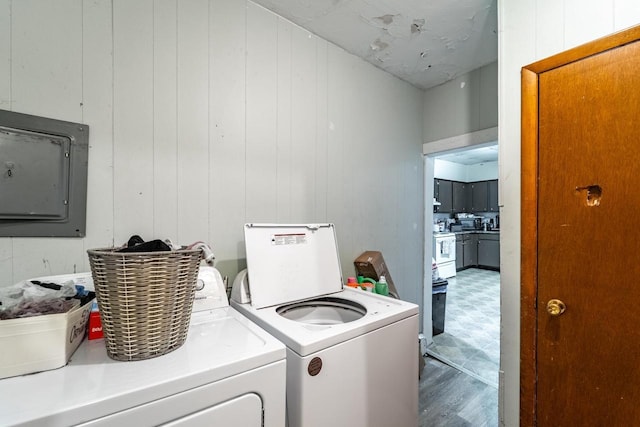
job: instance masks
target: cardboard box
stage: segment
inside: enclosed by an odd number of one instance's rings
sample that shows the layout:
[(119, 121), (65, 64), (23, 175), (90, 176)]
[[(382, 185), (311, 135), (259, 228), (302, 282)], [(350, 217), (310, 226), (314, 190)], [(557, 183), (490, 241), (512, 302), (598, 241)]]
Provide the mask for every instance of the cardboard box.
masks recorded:
[(390, 294), (399, 299), (399, 296), (381, 252), (377, 251), (366, 251), (356, 258), (354, 262), (356, 274), (376, 280), (379, 280), (380, 276), (384, 275), (387, 282)]
[(14, 319), (0, 320), (0, 375), (0, 379), (58, 368), (64, 366), (83, 340), (87, 334), (87, 326), (93, 299), (80, 306), (76, 307), (66, 313), (45, 315)]

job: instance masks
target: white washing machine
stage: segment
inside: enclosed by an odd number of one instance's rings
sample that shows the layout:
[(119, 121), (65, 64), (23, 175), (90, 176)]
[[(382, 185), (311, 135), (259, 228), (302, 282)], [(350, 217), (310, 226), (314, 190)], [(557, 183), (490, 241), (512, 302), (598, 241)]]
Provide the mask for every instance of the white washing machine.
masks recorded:
[(418, 305), (364, 291), (344, 288), (333, 224), (304, 225), (248, 224), (244, 227), (249, 280), (236, 279), (232, 293), (232, 306), (287, 345), (287, 418), (289, 427), (339, 426), (360, 427), (416, 426), (418, 415)]
[(165, 355), (147, 360), (126, 362), (112, 360), (107, 355), (103, 339), (83, 342), (66, 366), (55, 370), (0, 380), (0, 426), (26, 425), (67, 426), (71, 425), (92, 426), (150, 426), (154, 425), (179, 426), (261, 426), (282, 427), (285, 423), (285, 393), (286, 353), (284, 345), (229, 306), (225, 295), (217, 298), (216, 308), (193, 313), (186, 342), (179, 348)]

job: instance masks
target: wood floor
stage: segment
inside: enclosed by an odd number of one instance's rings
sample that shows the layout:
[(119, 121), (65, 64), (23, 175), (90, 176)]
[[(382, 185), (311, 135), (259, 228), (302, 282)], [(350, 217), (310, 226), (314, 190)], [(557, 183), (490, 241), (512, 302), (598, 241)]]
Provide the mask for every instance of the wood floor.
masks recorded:
[(421, 427), (460, 427), (464, 426), (483, 427), (498, 427), (498, 390), (472, 377), (429, 356), (426, 356), (419, 389), (419, 419)]

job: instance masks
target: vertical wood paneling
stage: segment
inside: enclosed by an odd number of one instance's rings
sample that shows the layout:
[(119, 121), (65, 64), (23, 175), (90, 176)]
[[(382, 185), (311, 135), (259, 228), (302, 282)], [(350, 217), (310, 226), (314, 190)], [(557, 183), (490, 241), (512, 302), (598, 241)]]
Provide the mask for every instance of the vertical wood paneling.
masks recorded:
[(538, 0), (537, 5), (535, 19), (536, 26), (535, 30), (536, 40), (536, 58), (543, 58), (562, 51), (565, 44), (565, 32), (564, 17), (565, 9), (564, 0)]
[(176, 0), (156, 0), (154, 4), (153, 73), (153, 177), (153, 235), (160, 238), (169, 238), (176, 244), (189, 244), (178, 240), (178, 173), (177, 169), (178, 139), (177, 64), (178, 49), (177, 18), (178, 5)]
[(64, 0), (53, 2), (42, 0), (28, 0), (11, 2), (12, 12), (12, 92), (15, 111), (70, 121), (77, 121), (81, 120), (82, 76), (82, 2), (78, 0)]
[(520, 386), (519, 382), (520, 322), (520, 201), (520, 95), (520, 75), (522, 66), (534, 61), (536, 57), (536, 28), (531, 16), (537, 16), (535, 5), (527, 3), (500, 2), (498, 6), (500, 19), (499, 40), (499, 73), (501, 77), (499, 89), (499, 141), (501, 201), (503, 205), (501, 210), (501, 298), (503, 302), (501, 310), (501, 370), (505, 372), (500, 414), (501, 424), (506, 426), (519, 425), (519, 406)]
[(133, 234), (138, 234), (146, 240), (155, 238), (153, 227), (153, 192), (154, 188), (153, 137), (153, 0), (131, 2), (124, 0), (113, 0), (114, 51), (113, 56), (114, 66), (114, 236), (116, 245), (124, 243)]
[(317, 90), (316, 61), (316, 36), (295, 25), (292, 31), (292, 49), (294, 53), (292, 60), (292, 131), (291, 174), (291, 214), (294, 222), (312, 222), (315, 201), (313, 197), (316, 191), (315, 157), (316, 141), (315, 131), (317, 126), (316, 119)]
[(471, 107), (468, 118), (471, 129), (481, 129), (480, 122), (481, 110), (480, 112), (481, 104), (480, 92), (481, 76), (481, 70), (478, 72), (472, 72), (468, 74), (468, 76), (463, 83), (465, 83), (464, 87), (460, 87), (466, 98), (467, 105), (471, 105)]
[[(0, 109), (11, 110), (11, 4), (10, 0), (0, 0)], [(13, 284), (12, 253), (12, 239), (8, 238), (0, 238), (0, 287)]]
[(27, 240), (27, 239), (14, 238), (13, 253), (13, 283), (29, 278), (46, 275), (66, 274), (83, 271), (86, 254), (83, 248), (81, 239), (62, 238), (36, 239)]
[[(384, 166), (380, 164), (378, 158), (385, 155), (380, 149), (379, 141), (383, 136), (377, 132), (387, 133), (387, 129), (381, 129), (378, 114), (382, 98), (388, 103), (383, 94), (385, 89), (371, 75), (366, 79), (356, 77), (362, 73), (364, 64), (348, 55), (345, 59), (351, 64), (352, 69), (349, 76), (348, 108), (345, 112), (344, 123), (348, 129), (347, 139), (344, 140), (347, 160), (344, 165), (343, 182), (343, 202), (345, 227), (350, 231), (346, 248), (348, 253), (361, 252), (355, 248), (366, 243), (373, 250), (381, 250), (383, 215), (384, 210), (380, 210), (385, 200), (385, 189), (382, 183), (389, 180), (388, 172)], [(350, 211), (355, 215), (346, 214)]]
[(278, 23), (276, 64), (277, 68), (277, 158), (276, 162), (277, 172), (277, 213), (276, 217), (278, 222), (287, 223), (292, 223), (296, 222), (292, 214), (292, 183), (293, 179), (292, 168), (292, 132), (294, 112), (292, 110), (292, 33), (294, 26), (283, 18), (279, 18)]
[(616, 0), (614, 3), (614, 30), (617, 31), (636, 25), (640, 22), (640, 3), (636, 0)]
[[(328, 152), (327, 178), (327, 221), (335, 224), (338, 237), (338, 245), (343, 272), (350, 271), (351, 245), (352, 241), (349, 228), (345, 222), (343, 202), (343, 195), (345, 190), (344, 181), (345, 177), (352, 178), (353, 170), (346, 170), (346, 143), (347, 137), (346, 132), (347, 128), (345, 118), (350, 116), (347, 102), (349, 98), (348, 94), (349, 84), (347, 80), (349, 73), (345, 58), (346, 54), (343, 50), (333, 45), (329, 45), (328, 58), (328, 114), (329, 128), (327, 154)], [(347, 208), (356, 209), (355, 205)]]
[(316, 41), (316, 90), (317, 95), (316, 106), (316, 121), (315, 138), (316, 142), (314, 154), (315, 168), (315, 196), (314, 211), (310, 221), (317, 222), (328, 222), (327, 214), (328, 170), (328, 135), (329, 131), (328, 114), (328, 42), (318, 38)]
[(11, 0), (0, 0), (0, 109), (11, 110)]
[[(430, 295), (430, 263), (424, 255), (425, 250), (423, 240), (413, 238), (416, 234), (422, 236), (424, 232), (424, 215), (422, 209), (406, 209), (410, 206), (415, 206), (415, 200), (423, 200), (424, 191), (423, 166), (421, 159), (405, 162), (400, 170), (401, 176), (398, 184), (401, 197), (398, 207), (399, 231), (401, 238), (396, 240), (399, 246), (395, 261), (397, 266), (398, 275), (397, 284), (398, 290), (401, 294), (401, 298), (421, 305), (423, 301), (423, 291)], [(427, 280), (426, 287), (422, 287), (423, 279)], [(420, 325), (424, 324), (421, 318)]]
[[(82, 121), (82, 1), (69, 0), (52, 3), (42, 0), (11, 2), (11, 91), (14, 111), (71, 121)], [(43, 238), (13, 238), (13, 278), (15, 282), (31, 276), (75, 271), (83, 265), (85, 256), (82, 239), (64, 238), (51, 239)]]
[(245, 267), (244, 261), (238, 261), (244, 258), (244, 245), (239, 243), (244, 241), (242, 224), (245, 220), (245, 173), (246, 169), (245, 156), (245, 83), (246, 5), (245, 1), (229, 0), (216, 0), (211, 3), (210, 14), (210, 24), (211, 30), (209, 38), (210, 77), (209, 98), (211, 107), (209, 121), (211, 139), (210, 166), (210, 187), (209, 216), (211, 225), (209, 241), (217, 257), (216, 265), (224, 275), (234, 275), (240, 269)]
[[(422, 139), (421, 130), (413, 127), (413, 123), (420, 122), (422, 115), (422, 96), (411, 88), (394, 81), (390, 93), (395, 102), (390, 106), (389, 115), (392, 111), (404, 108), (404, 115), (396, 120), (396, 124), (394, 130), (397, 135), (401, 135), (403, 140), (401, 154), (395, 162), (395, 170), (398, 176), (395, 187), (398, 197), (396, 211), (391, 214), (391, 219), (396, 223), (398, 239), (389, 234), (388, 239), (393, 240), (397, 246), (394, 252), (389, 254), (389, 262), (393, 263), (395, 273), (393, 277), (402, 299), (408, 300), (421, 305), (423, 301), (423, 279), (426, 269), (430, 272), (430, 262), (425, 262), (423, 238), (415, 238), (415, 235), (424, 236), (424, 192), (424, 176), (422, 156), (416, 154), (410, 141)], [(428, 279), (427, 290), (430, 294), (430, 279)], [(391, 147), (390, 141), (394, 138), (390, 138), (387, 142)]]
[(493, 127), (498, 123), (498, 110), (497, 106), (498, 86), (498, 64), (495, 62), (478, 70), (479, 85), (478, 92), (478, 129), (485, 129)]
[[(384, 126), (385, 119), (396, 106), (390, 90), (391, 84), (380, 76), (376, 75), (369, 84), (376, 88), (376, 92), (368, 90), (363, 84), (358, 98), (368, 106), (366, 115), (361, 122), (359, 128), (368, 128), (362, 150), (368, 153), (367, 161), (358, 162), (370, 172), (358, 188), (368, 185), (375, 191), (368, 194), (360, 192), (361, 198), (357, 203), (367, 209), (364, 214), (369, 217), (370, 225), (358, 224), (363, 234), (365, 240), (372, 241), (374, 247), (386, 254), (385, 260), (391, 272), (395, 272), (395, 281), (399, 280), (402, 273), (399, 269), (399, 257), (397, 252), (399, 245), (398, 225), (395, 220), (396, 216), (400, 211), (398, 195), (399, 186), (398, 182), (400, 170), (395, 166), (402, 155), (402, 145), (394, 149), (389, 143), (397, 143), (403, 139), (403, 132), (397, 132), (397, 123)], [(382, 98), (386, 102), (374, 102)], [(394, 139), (391, 134), (396, 134)]]
[(276, 124), (277, 100), (276, 79), (277, 67), (273, 58), (277, 57), (277, 16), (250, 2), (247, 5), (247, 26), (246, 106), (246, 219), (250, 222), (259, 222), (272, 221), (277, 215), (276, 197), (277, 179), (277, 165)]
[[(119, 245), (135, 232), (145, 238), (170, 237), (180, 241), (208, 238), (217, 256), (217, 266), (223, 274), (232, 276), (246, 266), (242, 225), (245, 221), (329, 221), (336, 222), (343, 274), (353, 275), (353, 259), (364, 249), (381, 249), (397, 269), (396, 277), (406, 278), (400, 259), (408, 265), (421, 265), (419, 250), (407, 258), (394, 253), (412, 238), (418, 246), (422, 235), (406, 236), (403, 224), (412, 222), (409, 210), (421, 211), (422, 200), (401, 195), (415, 184), (402, 183), (411, 174), (401, 170), (406, 155), (420, 157), (421, 110), (410, 120), (417, 106), (403, 102), (409, 93), (419, 99), (421, 92), (250, 2), (231, 0), (192, 1), (152, 0), (75, 0), (84, 10), (84, 30), (79, 25), (73, 43), (79, 46), (85, 69), (75, 87), (70, 76), (68, 87), (84, 89), (84, 99), (78, 96), (77, 117), (84, 115), (92, 128), (90, 156), (89, 234), (79, 252), (85, 261), (85, 249), (108, 241)], [(0, 270), (3, 257), (10, 259), (10, 270), (17, 266), (22, 277), (75, 271), (75, 256), (68, 257), (72, 240), (50, 239), (50, 243), (37, 241), (42, 250), (24, 246), (12, 253), (12, 239), (0, 239)], [(27, 0), (29, 16), (51, 9), (48, 4)], [(61, 47), (56, 43), (51, 56), (70, 51), (68, 43)], [(22, 42), (17, 58), (29, 57), (28, 47)], [(384, 173), (377, 173), (371, 165), (380, 165)], [(48, 94), (47, 104), (59, 101)], [(419, 277), (406, 280), (418, 286)], [(375, 200), (376, 209), (369, 208), (369, 200)], [(10, 5), (7, 0), (0, 0), (0, 7)], [(382, 196), (366, 192), (379, 189)], [(405, 211), (393, 205), (406, 204)]]
[(4, 286), (9, 286), (15, 283), (14, 279), (13, 270), (13, 256), (12, 239), (9, 238), (5, 239), (0, 239), (0, 288)]
[[(425, 91), (424, 104), (424, 116), (423, 120), (424, 130), (424, 141), (429, 142), (497, 126), (497, 100), (494, 92), (493, 96), (487, 95), (492, 88), (495, 90), (497, 83), (497, 63), (492, 63), (458, 77), (453, 80)], [(491, 84), (487, 84), (491, 79), (495, 81)]]
[[(113, 71), (112, 54), (113, 50), (111, 21), (112, 9), (110, 0), (83, 0), (83, 94), (82, 121), (90, 125), (87, 206), (87, 230), (84, 246), (85, 250), (113, 245), (114, 210), (113, 155)], [(83, 256), (82, 271), (89, 271), (88, 256)]]
[(208, 192), (209, 178), (208, 169), (209, 147), (208, 122), (209, 112), (208, 59), (209, 47), (208, 19), (209, 13), (207, 0), (178, 1), (178, 96), (177, 100), (178, 124), (178, 240), (187, 244), (206, 239), (208, 235)]
[[(601, 1), (587, 4), (580, 0), (564, 0), (565, 7), (564, 20), (565, 38), (564, 49), (568, 49), (613, 32), (614, 28), (614, 16), (612, 2)], [(540, 33), (536, 31), (536, 39)]]

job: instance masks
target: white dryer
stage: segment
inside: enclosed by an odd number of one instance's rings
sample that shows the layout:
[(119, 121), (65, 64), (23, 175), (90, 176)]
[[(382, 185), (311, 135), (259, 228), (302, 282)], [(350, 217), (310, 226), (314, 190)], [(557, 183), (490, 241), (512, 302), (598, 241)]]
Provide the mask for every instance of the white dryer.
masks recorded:
[(126, 362), (112, 360), (107, 356), (104, 340), (85, 341), (72, 356), (69, 364), (59, 369), (0, 380), (0, 426), (28, 425), (65, 426), (73, 425), (90, 426), (153, 426), (157, 425), (178, 426), (261, 426), (282, 427), (285, 423), (285, 393), (286, 353), (284, 345), (230, 307), (225, 293), (216, 297), (215, 308), (193, 313), (186, 342), (179, 348), (165, 355), (146, 360)]
[(231, 305), (287, 345), (287, 418), (289, 427), (338, 426), (363, 427), (416, 426), (418, 415), (418, 305), (387, 297), (344, 287), (333, 224), (303, 225), (249, 224), (244, 226), (249, 280), (235, 280)]

